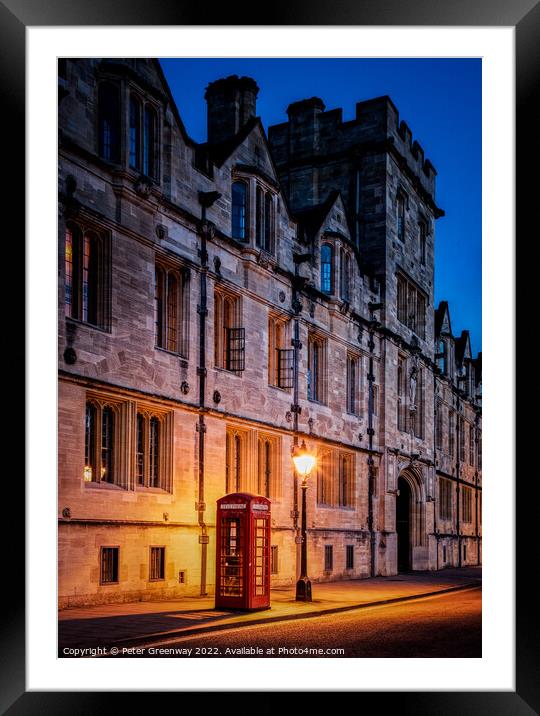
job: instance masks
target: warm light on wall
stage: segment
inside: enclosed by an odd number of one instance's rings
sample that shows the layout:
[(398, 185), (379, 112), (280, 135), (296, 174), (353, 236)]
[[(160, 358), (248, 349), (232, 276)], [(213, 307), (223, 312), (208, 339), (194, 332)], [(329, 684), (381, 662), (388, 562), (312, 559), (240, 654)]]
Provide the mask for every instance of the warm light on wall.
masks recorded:
[(88, 482), (92, 481), (92, 467), (87, 465), (84, 468), (83, 475), (83, 479)]
[(292, 458), (295, 468), (300, 477), (306, 479), (309, 475), (316, 464), (316, 460), (315, 456), (309, 453), (304, 440), (303, 439), (301, 446), (295, 449), (293, 453)]

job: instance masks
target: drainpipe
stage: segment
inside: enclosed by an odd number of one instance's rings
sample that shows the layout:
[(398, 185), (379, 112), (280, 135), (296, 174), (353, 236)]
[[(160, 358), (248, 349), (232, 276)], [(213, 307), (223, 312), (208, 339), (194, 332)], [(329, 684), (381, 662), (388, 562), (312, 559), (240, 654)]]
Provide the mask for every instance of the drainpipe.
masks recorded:
[(435, 372), (433, 375), (433, 385), (434, 389), (433, 396), (433, 417), (433, 433), (434, 439), (433, 448), (434, 478), (434, 484), (433, 482), (434, 492), (433, 496), (434, 502), (434, 530), (436, 541), (436, 570), (439, 571), (439, 537), (437, 521), (437, 511), (439, 503), (436, 497), (438, 493), (437, 466), (437, 449), (436, 444), (437, 422), (437, 395), (436, 391), (437, 383), (437, 378)]
[(478, 500), (479, 491), (478, 484), (479, 475), (478, 470), (478, 432), (479, 414), (477, 411), (475, 416), (474, 437), (474, 448), (475, 470), (475, 529), (477, 552), (477, 558), (476, 565), (480, 566), (480, 557), (479, 552), (480, 538), (478, 520), (479, 517)]
[[(301, 410), (299, 403), (299, 369), (300, 351), (302, 347), (300, 340), (300, 316), (302, 309), (302, 304), (300, 298), (300, 290), (307, 280), (299, 275), (299, 265), (304, 262), (311, 260), (312, 256), (308, 253), (304, 254), (297, 254), (293, 254), (294, 266), (294, 278), (292, 284), (292, 309), (294, 314), (293, 327), (293, 338), (291, 342), (293, 349), (293, 402), (291, 406), (292, 419), (293, 423), (293, 451), (298, 445), (299, 417)], [(292, 515), (293, 521), (293, 528), (295, 531), (295, 543), (297, 545), (300, 534), (299, 525), (298, 475), (295, 469), (294, 474), (293, 505)]]
[(209, 537), (205, 520), (205, 509), (206, 509), (204, 492), (205, 462), (205, 441), (206, 427), (204, 414), (207, 410), (205, 402), (205, 396), (207, 372), (206, 365), (206, 321), (208, 313), (207, 302), (207, 286), (208, 256), (206, 246), (207, 238), (212, 239), (214, 232), (214, 226), (206, 221), (206, 209), (212, 205), (221, 195), (215, 192), (199, 192), (198, 198), (201, 205), (201, 221), (199, 233), (200, 241), (200, 248), (198, 252), (200, 261), (199, 279), (200, 283), (200, 300), (197, 310), (199, 317), (199, 361), (197, 372), (199, 379), (199, 388), (198, 397), (199, 415), (196, 429), (198, 433), (198, 501), (196, 507), (198, 514), (198, 523), (200, 528), (199, 541), (201, 545), (201, 567), (200, 596), (207, 596), (207, 560)]
[(367, 377), (368, 381), (368, 430), (367, 428), (368, 439), (368, 530), (370, 534), (370, 576), (375, 576), (376, 568), (376, 540), (373, 509), (374, 481), (375, 477), (373, 451), (373, 442), (374, 430), (373, 425), (374, 391), (373, 386), (375, 379), (373, 365), (373, 352), (375, 347), (374, 338), (374, 331), (380, 324), (375, 318), (374, 312), (382, 307), (382, 303), (370, 303), (368, 305), (371, 315), (370, 323), (368, 331), (369, 336), (368, 347), (370, 351), (368, 373)]

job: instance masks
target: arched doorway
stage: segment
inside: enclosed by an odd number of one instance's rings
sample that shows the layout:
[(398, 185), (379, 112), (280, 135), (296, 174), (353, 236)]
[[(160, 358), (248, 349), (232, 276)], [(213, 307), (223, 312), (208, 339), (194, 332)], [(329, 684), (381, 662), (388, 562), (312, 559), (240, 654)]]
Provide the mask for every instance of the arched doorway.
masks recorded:
[(398, 550), (398, 572), (410, 571), (411, 567), (411, 491), (408, 482), (403, 476), (398, 477), (398, 495), (396, 501), (396, 526)]

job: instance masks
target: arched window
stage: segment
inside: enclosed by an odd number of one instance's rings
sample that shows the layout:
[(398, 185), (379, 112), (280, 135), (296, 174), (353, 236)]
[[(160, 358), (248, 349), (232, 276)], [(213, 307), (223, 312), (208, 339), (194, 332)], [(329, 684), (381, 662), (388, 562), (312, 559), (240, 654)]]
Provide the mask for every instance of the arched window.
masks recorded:
[(261, 247), (263, 242), (263, 238), (264, 216), (263, 212), (264, 202), (264, 194), (263, 190), (259, 187), (257, 187), (256, 194), (256, 246)]
[(104, 295), (105, 284), (104, 273), (104, 242), (102, 237), (92, 231), (83, 231), (79, 226), (68, 224), (66, 229), (65, 246), (65, 316), (96, 325), (104, 325), (105, 318)]
[(446, 374), (446, 345), (444, 340), (440, 339), (438, 344), (438, 348), (437, 365), (442, 375)]
[(156, 112), (148, 105), (146, 105), (144, 111), (143, 136), (143, 173), (148, 176), (154, 178), (157, 176), (157, 167), (155, 146), (156, 144)]
[(333, 249), (330, 244), (324, 243), (321, 248), (321, 291), (327, 294), (333, 294)]
[(105, 482), (114, 483), (114, 441), (115, 419), (115, 414), (111, 406), (105, 406), (102, 410), (101, 445), (101, 480)]
[(272, 251), (272, 226), (273, 222), (272, 211), (272, 198), (270, 194), (266, 192), (264, 207), (264, 250), (270, 254)]
[(155, 287), (154, 310), (155, 332), (155, 343), (157, 347), (182, 355), (186, 355), (187, 349), (186, 340), (187, 302), (188, 288), (188, 280), (182, 269), (156, 264), (155, 269)]
[(340, 260), (340, 267), (341, 271), (340, 278), (340, 292), (342, 300), (349, 302), (350, 300), (350, 265), (351, 261), (349, 252), (341, 249)]
[(247, 186), (245, 182), (237, 181), (232, 184), (232, 237), (241, 241), (247, 241)]
[(99, 153), (102, 158), (112, 162), (119, 162), (120, 158), (120, 109), (119, 88), (115, 85), (109, 82), (103, 82), (99, 85), (98, 96), (98, 121), (99, 143)]
[(141, 116), (141, 106), (139, 101), (135, 96), (131, 95), (130, 98), (130, 104), (129, 119), (130, 123), (129, 132), (129, 166), (137, 170), (140, 170), (141, 157), (141, 134), (140, 130)]

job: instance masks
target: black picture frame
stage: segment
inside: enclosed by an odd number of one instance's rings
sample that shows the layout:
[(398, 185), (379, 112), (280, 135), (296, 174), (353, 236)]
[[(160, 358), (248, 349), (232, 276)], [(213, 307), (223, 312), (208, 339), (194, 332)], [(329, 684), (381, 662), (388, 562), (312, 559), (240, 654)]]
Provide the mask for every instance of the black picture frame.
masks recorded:
[[(75, 0), (5, 0), (0, 3), (0, 72), (3, 102), (4, 135), (12, 152), (8, 167), (4, 167), (5, 205), (16, 219), (18, 241), (9, 241), (7, 261), (20, 260), (22, 219), (24, 215), (24, 170), (25, 30), (27, 26), (138, 25), (279, 25), (510, 26), (515, 28), (516, 54), (516, 132), (517, 142), (516, 231), (523, 231), (538, 201), (536, 184), (532, 176), (535, 162), (531, 143), (538, 132), (538, 116), (533, 107), (539, 65), (540, 7), (536, 0), (457, 0), (453, 2), (426, 3), (422, 0), (346, 0), (331, 4), (316, 0), (293, 3), (279, 0), (267, 9), (264, 22), (248, 8), (223, 3), (214, 7), (163, 0), (144, 3), (140, 0), (93, 1)], [(470, 714), (512, 714), (516, 716), (540, 713), (539, 645), (536, 615), (538, 599), (534, 585), (534, 564), (538, 563), (535, 522), (527, 513), (532, 507), (527, 488), (516, 488), (516, 566), (516, 640), (515, 651), (516, 691), (512, 692), (360, 692), (355, 700), (358, 708), (394, 709), (401, 714), (415, 713), (463, 716)], [(24, 482), (20, 479), (10, 481), (9, 510), (16, 517), (9, 528), (4, 518), (4, 575), (18, 575), (4, 586), (1, 635), (0, 712), (16, 716), (20, 714), (94, 714), (122, 709), (137, 713), (156, 707), (155, 693), (27, 692), (25, 684), (25, 630), (23, 569), (25, 528), (20, 516), (24, 502)], [(20, 334), (11, 351), (15, 364), (24, 364), (24, 337), (19, 315), (5, 318), (5, 330), (13, 337)], [(279, 697), (283, 708), (283, 694), (273, 693), (258, 708), (267, 713)], [(513, 439), (514, 425), (507, 424), (509, 442)], [(516, 329), (526, 320), (518, 311)], [(185, 701), (176, 699), (175, 708), (185, 708)], [(534, 469), (523, 477), (535, 479)], [(519, 437), (522, 450), (527, 437)], [(318, 701), (326, 696), (318, 693)]]

